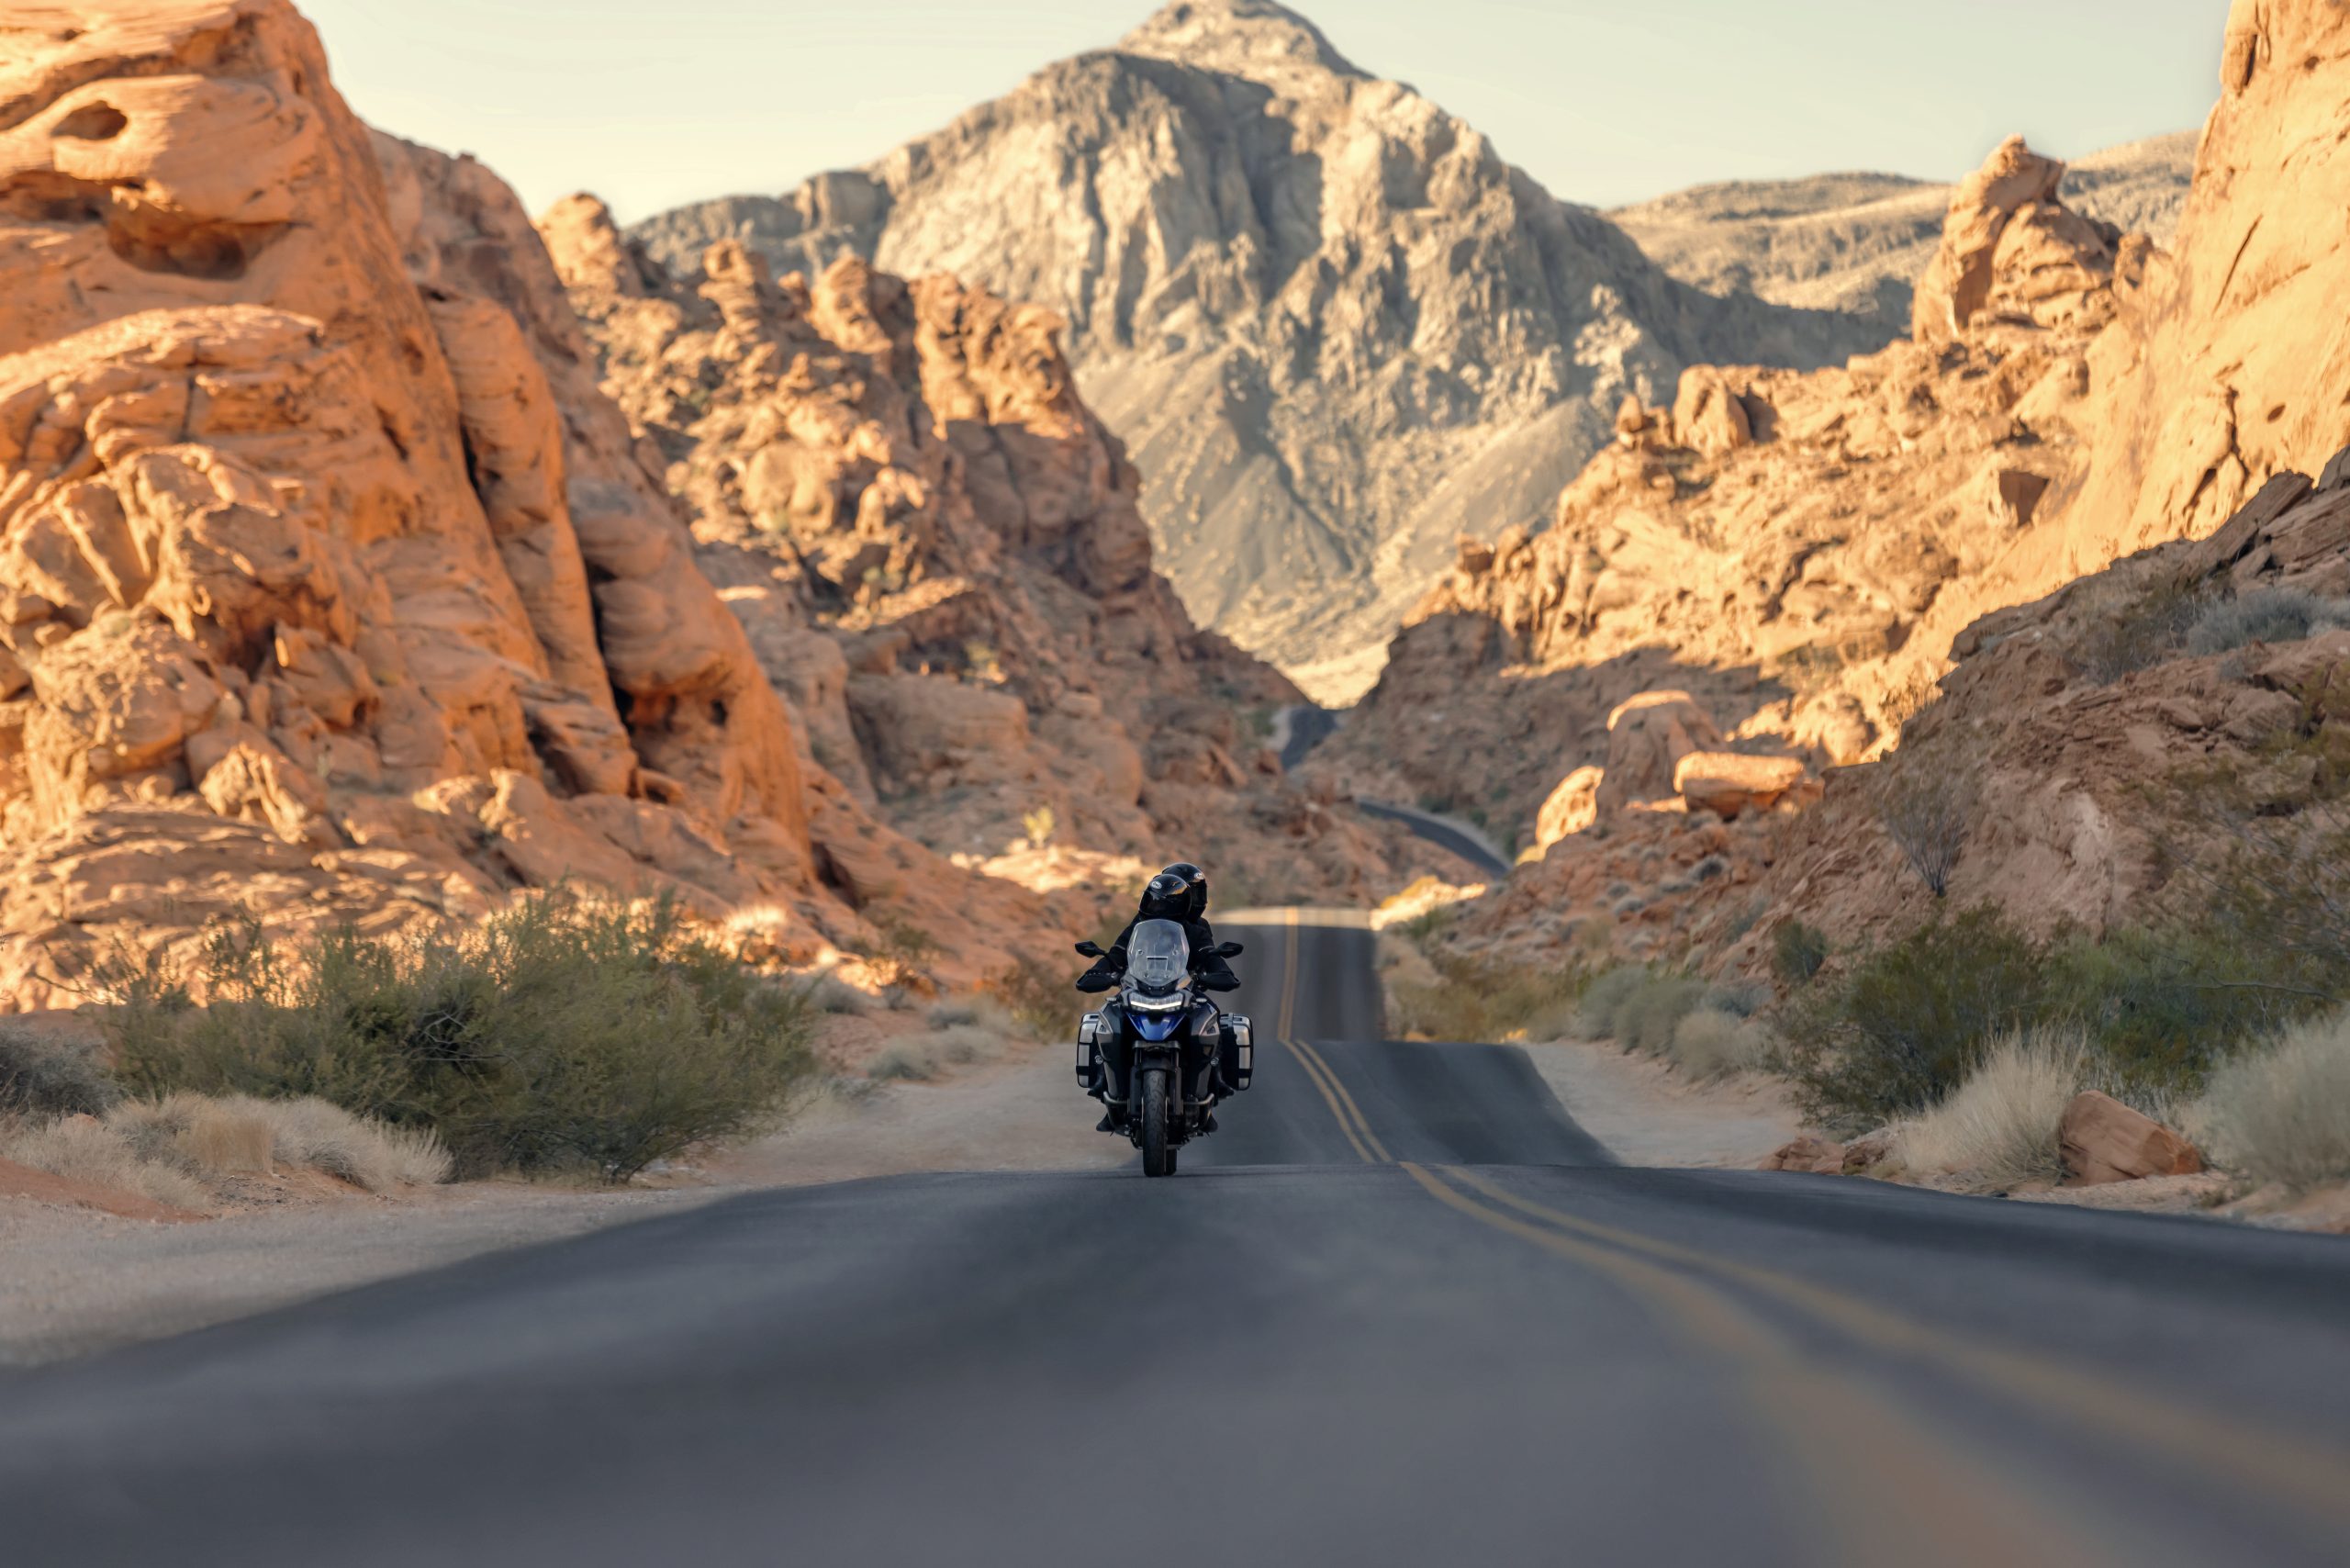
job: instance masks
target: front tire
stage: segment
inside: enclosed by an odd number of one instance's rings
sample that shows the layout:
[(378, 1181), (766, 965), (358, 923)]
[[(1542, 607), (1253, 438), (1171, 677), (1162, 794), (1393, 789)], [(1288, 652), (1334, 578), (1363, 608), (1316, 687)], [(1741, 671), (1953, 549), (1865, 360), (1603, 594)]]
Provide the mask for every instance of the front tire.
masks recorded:
[(1140, 1122), (1144, 1172), (1147, 1177), (1155, 1178), (1175, 1173), (1176, 1155), (1169, 1141), (1169, 1074), (1164, 1069), (1152, 1069), (1142, 1073)]

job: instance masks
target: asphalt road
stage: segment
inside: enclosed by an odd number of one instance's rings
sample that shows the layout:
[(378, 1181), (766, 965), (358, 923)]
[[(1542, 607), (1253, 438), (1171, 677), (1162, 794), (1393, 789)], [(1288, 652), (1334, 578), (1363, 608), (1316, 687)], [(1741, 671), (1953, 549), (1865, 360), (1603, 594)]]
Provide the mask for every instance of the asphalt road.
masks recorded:
[(555, 1245), (497, 1255), (84, 1362), (0, 1378), (0, 1563), (30, 1564), (2224, 1564), (2350, 1562), (2350, 1244), (2219, 1225), (1953, 1198), (1833, 1178), (1615, 1168), (1509, 1047), (1380, 1044), (1366, 932), (1282, 924), (1240, 930), (1264, 1049), (1256, 1087), (1169, 1181), (1109, 1173), (914, 1176), (754, 1195)]

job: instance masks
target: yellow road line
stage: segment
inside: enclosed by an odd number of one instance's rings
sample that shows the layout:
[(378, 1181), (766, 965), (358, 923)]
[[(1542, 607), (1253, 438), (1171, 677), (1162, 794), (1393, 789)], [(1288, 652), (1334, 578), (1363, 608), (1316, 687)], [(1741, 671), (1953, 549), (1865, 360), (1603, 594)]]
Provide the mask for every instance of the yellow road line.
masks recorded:
[(1274, 1038), (1292, 1056), (1322, 1098), (1358, 1157), (1366, 1163), (1378, 1162), (1349, 1124), (1336, 1094), (1334, 1079), (1325, 1079), (1324, 1070), (1292, 1037), (1299, 978), (1300, 924), (1299, 911), (1292, 909), (1281, 912), (1281, 923), (1287, 927), (1282, 992), (1276, 1012)]
[[(1319, 1068), (1348, 1115), (1351, 1117), (1361, 1142), (1376, 1155), (1378, 1162), (1392, 1162), (1393, 1157), (1372, 1131), (1359, 1105), (1337, 1074), (1314, 1046), (1303, 1040), (1292, 1042), (1294, 1050), (1302, 1053)], [(1347, 1117), (1342, 1114), (1341, 1122), (1343, 1126)]]
[(2173, 1459), (2197, 1473), (2220, 1471), (2237, 1483), (2324, 1518), (2350, 1524), (2350, 1454), (2317, 1439), (2276, 1433), (2204, 1410), (2152, 1396), (2109, 1379), (2039, 1355), (1969, 1339), (1788, 1275), (1565, 1213), (1521, 1197), (1469, 1170), (1448, 1167), (1446, 1174), (1502, 1204), (1577, 1234), (1737, 1281), (1815, 1316), (1876, 1348), (1936, 1362), (1948, 1372), (1993, 1386), (2018, 1401)]
[[(2043, 1357), (1964, 1339), (1800, 1280), (1533, 1204), (1468, 1171), (1449, 1166), (1446, 1173), (1497, 1202), (1606, 1244), (1715, 1272), (1764, 1291), (1874, 1346), (1928, 1357), (2027, 1404), (2185, 1462), (2219, 1469), (2268, 1495), (2284, 1497), (2306, 1512), (2334, 1519), (2350, 1518), (2350, 1459), (2321, 1444), (2272, 1433), (2159, 1400)], [(1303, 1042), (1292, 1045), (1346, 1136), (1368, 1162), (1367, 1139), (1390, 1159), (1336, 1070)]]
[[(1753, 1413), (1774, 1428), (1773, 1453), (1802, 1470), (1818, 1513), (1833, 1533), (1840, 1561), (1855, 1564), (1976, 1565), (2110, 1562), (2111, 1554), (2092, 1544), (2072, 1520), (2048, 1511), (1883, 1396), (1803, 1355), (1788, 1339), (1713, 1287), (1657, 1263), (1527, 1222), (1469, 1196), (1414, 1161), (1402, 1161), (1401, 1168), (1438, 1202), (1487, 1226), (1600, 1273), (1668, 1317), (1686, 1338), (1733, 1365)], [(1464, 1173), (1446, 1167), (1444, 1178), (1461, 1179)]]
[(1323, 1070), (1301, 1047), (1299, 1043), (1284, 1037), (1280, 1042), (1298, 1063), (1329, 1108), (1335, 1121), (1360, 1159), (1366, 1163), (1381, 1163), (1357, 1134), (1348, 1121), (1333, 1092), (1331, 1081), (1324, 1079)]

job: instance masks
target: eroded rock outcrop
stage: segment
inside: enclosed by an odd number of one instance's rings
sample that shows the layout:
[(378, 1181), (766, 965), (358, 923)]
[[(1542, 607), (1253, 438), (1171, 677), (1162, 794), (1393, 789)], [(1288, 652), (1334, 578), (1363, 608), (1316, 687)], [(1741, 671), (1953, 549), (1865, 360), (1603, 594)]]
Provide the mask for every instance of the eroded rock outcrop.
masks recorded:
[(1478, 789), (1509, 820), (1526, 824), (1560, 778), (1604, 759), (1615, 706), (1646, 689), (1677, 688), (1711, 712), (1734, 747), (1798, 752), (1814, 767), (1859, 761), (1884, 744), (1967, 619), (2022, 594), (2009, 562), (2035, 532), (2048, 526), (2047, 487), (2070, 471), (2088, 384), (2087, 352), (2142, 265), (2146, 247), (2068, 211), (2053, 197), (2063, 167), (2011, 140), (1957, 191), (1912, 339), (1815, 374), (1702, 365), (1684, 372), (1672, 409), (1630, 404), (1618, 414), (1616, 437), (1560, 495), (1553, 527), (1537, 538), (1510, 528), (1490, 544), (1464, 541), (1453, 571), (1412, 613), (1376, 690), (1315, 763), (1372, 792), (1422, 799), (1453, 790), (1462, 756), (1493, 760)]
[(2199, 142), (2195, 177), (2172, 252), (2149, 268), (2142, 300), (2098, 344), (2092, 364), (2099, 433), (2082, 488), (2047, 564), (2049, 585), (2154, 542), (2210, 532), (2278, 472), (2312, 473), (2350, 439), (2350, 413), (2341, 391), (2350, 381), (2350, 342), (2314, 324), (2333, 320), (2350, 277), (2350, 240), (2338, 218), (2350, 199), (2350, 151), (2340, 133), (2350, 86), (2350, 15), (2324, 0), (2234, 0), (2227, 23), (2217, 103)]
[(1161, 561), (1197, 618), (1281, 664), (1326, 700), (1351, 700), (1376, 672), (1380, 647), (1442, 562), (1461, 517), (1534, 517), (1609, 432), (1608, 417), (1628, 391), (1656, 400), (1685, 363), (1728, 357), (1811, 366), (1884, 342), (1886, 331), (1841, 314), (1711, 297), (1673, 281), (1601, 216), (1553, 198), (1476, 130), (1408, 86), (1358, 69), (1310, 21), (1268, 0), (1188, 0), (1165, 6), (1114, 46), (1049, 65), (1012, 92), (858, 170), (825, 174), (782, 197), (738, 196), (661, 215), (635, 230), (680, 274), (692, 273), (710, 242), (731, 239), (813, 279), (846, 253), (909, 276), (940, 270), (1060, 314), (1090, 400), (1127, 442), (1147, 479)]
[(793, 727), (595, 372), (538, 241), (501, 185), (473, 164), (374, 140), (334, 92), (315, 34), (283, 0), (97, 4), (20, 11), (0, 47), (0, 824), (11, 865), (0, 900), (0, 992), (23, 1004), (69, 991), (95, 951), (172, 948), (232, 912), (284, 927), (348, 920), (372, 930), (485, 907), (513, 889), (574, 878), (628, 892), (670, 891), (712, 919), (755, 904), (775, 950), (802, 960), (864, 940), (893, 898), (946, 932), (945, 965), (974, 979), (1010, 954), (948, 931), (957, 905), (973, 900), (1016, 929), (1044, 918), (1020, 890), (962, 873), (834, 801), (841, 787), (802, 764)]
[(1138, 857), (1179, 853), (1221, 868), (1224, 896), (1371, 897), (1436, 854), (1283, 779), (1260, 728), (1296, 689), (1269, 667), (1195, 627), (1154, 564), (1135, 470), (1118, 442), (1077, 396), (1054, 314), (935, 276), (906, 282), (845, 256), (814, 278), (772, 276), (759, 253), (732, 241), (711, 246), (693, 281), (673, 283), (585, 196), (551, 210), (543, 228), (623, 408), (667, 460), (666, 479), (692, 508), (699, 557), (777, 684), (792, 699), (814, 757), (890, 822), (934, 849), (1029, 880), (1067, 869), (1018, 858), (1051, 846), (1122, 869)]

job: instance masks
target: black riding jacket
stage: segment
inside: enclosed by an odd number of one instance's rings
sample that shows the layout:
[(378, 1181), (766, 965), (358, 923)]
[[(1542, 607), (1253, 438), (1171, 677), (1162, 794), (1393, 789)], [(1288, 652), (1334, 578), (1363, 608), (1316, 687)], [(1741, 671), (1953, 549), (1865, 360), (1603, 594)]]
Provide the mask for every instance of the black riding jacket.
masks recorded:
[(1137, 913), (1107, 950), (1075, 984), (1080, 991), (1100, 991), (1113, 989), (1125, 976), (1127, 963), (1127, 945), (1136, 924), (1150, 919), (1172, 919), (1184, 927), (1191, 947), (1191, 968), (1204, 990), (1218, 991), (1235, 988), (1239, 982), (1225, 959), (1216, 953), (1217, 940), (1204, 917), (1187, 918), (1173, 914)]

